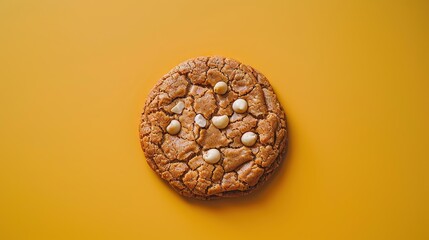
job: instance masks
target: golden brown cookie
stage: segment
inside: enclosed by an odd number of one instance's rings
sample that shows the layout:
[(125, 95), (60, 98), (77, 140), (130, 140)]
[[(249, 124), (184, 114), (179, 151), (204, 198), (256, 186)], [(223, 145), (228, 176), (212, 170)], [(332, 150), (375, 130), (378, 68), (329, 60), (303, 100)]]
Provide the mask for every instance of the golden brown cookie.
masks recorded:
[(251, 67), (231, 59), (220, 57), (199, 57), (181, 63), (160, 79), (150, 93), (144, 107), (140, 129), (140, 141), (148, 163), (154, 171), (177, 191), (184, 196), (202, 199), (209, 199), (221, 197), (238, 196), (248, 193), (260, 186), (279, 165), (287, 148), (287, 137), (286, 116), (268, 80), (260, 73)]

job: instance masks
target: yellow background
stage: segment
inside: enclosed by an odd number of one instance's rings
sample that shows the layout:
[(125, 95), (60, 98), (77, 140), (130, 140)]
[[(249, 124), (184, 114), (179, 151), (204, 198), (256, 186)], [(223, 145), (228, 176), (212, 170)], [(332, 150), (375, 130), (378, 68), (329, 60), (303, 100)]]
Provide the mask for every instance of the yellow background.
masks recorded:
[[(10, 1), (0, 0), (0, 239), (281, 239), (429, 239), (429, 46), (429, 1), (267, 1), (115, 1)], [(269, 78), (288, 114), (290, 137), (290, 149), (285, 163), (266, 188), (247, 198), (207, 202), (185, 200), (170, 189), (148, 168), (139, 145), (138, 132), (139, 115), (148, 92), (157, 80), (179, 62), (200, 55), (222, 55), (237, 59), (258, 69)]]

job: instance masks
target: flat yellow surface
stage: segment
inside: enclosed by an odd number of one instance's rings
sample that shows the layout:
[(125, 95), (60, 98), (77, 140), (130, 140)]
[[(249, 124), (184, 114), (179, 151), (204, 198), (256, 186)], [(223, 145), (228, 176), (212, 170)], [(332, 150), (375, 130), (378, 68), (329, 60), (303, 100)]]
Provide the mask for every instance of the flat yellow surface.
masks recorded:
[[(94, 1), (0, 0), (0, 239), (235, 239), (429, 239), (429, 1), (339, 1), (161, 1)], [(266, 188), (247, 198), (208, 202), (192, 201), (181, 198), (158, 178), (147, 165), (139, 145), (138, 134), (139, 115), (147, 95), (157, 80), (179, 62), (199, 55), (221, 55), (237, 59), (258, 69), (269, 78), (288, 114), (290, 137), (290, 150), (284, 164)]]

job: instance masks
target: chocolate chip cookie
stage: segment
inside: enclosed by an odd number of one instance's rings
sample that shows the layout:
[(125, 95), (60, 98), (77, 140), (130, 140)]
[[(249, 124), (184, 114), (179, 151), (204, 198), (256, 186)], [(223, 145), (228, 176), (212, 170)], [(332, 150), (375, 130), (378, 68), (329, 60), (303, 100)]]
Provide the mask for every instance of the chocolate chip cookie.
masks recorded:
[(259, 187), (273, 172), (279, 165), (283, 158), (287, 148), (287, 135), (286, 116), (268, 80), (260, 73), (251, 67), (229, 58), (217, 57), (199, 57), (181, 63), (160, 79), (150, 93), (143, 109), (140, 127), (140, 142), (148, 163), (155, 172), (178, 192), (184, 196), (202, 199), (208, 199), (244, 195)]

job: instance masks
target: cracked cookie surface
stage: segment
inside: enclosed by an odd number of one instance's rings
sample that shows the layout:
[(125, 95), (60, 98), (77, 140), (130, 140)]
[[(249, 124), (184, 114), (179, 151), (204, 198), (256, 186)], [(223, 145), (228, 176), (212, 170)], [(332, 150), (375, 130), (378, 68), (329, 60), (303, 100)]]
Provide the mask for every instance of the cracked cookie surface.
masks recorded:
[[(283, 159), (287, 149), (287, 137), (286, 116), (268, 80), (260, 73), (251, 67), (229, 58), (217, 57), (199, 57), (181, 63), (160, 79), (147, 98), (141, 118), (140, 131), (140, 141), (147, 161), (151, 168), (183, 196), (204, 199), (244, 195), (259, 187), (273, 172)], [(223, 87), (227, 88), (219, 91), (219, 86)]]

